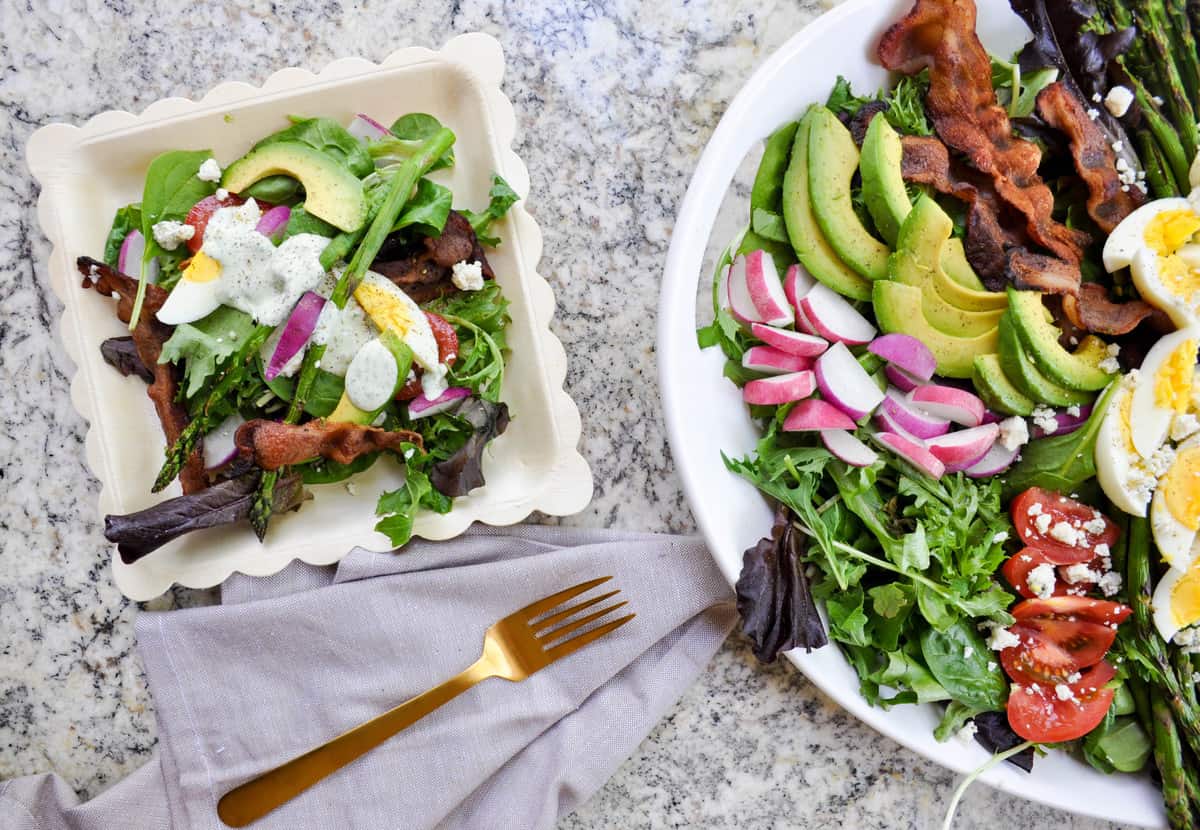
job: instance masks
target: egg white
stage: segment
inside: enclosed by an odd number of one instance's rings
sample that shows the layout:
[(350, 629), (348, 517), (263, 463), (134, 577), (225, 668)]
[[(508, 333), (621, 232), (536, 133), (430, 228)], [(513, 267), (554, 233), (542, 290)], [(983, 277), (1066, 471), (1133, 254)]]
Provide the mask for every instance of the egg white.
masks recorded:
[(1137, 382), (1134, 387), (1131, 409), (1132, 436), (1134, 447), (1143, 458), (1149, 458), (1165, 441), (1175, 414), (1174, 410), (1158, 405), (1156, 398), (1156, 378), (1176, 349), (1189, 340), (1200, 339), (1200, 331), (1195, 327), (1188, 327), (1161, 338), (1152, 348), (1143, 362)]
[(1095, 458), (1098, 480), (1105, 494), (1114, 505), (1133, 516), (1145, 516), (1148, 503), (1148, 491), (1137, 486), (1137, 480), (1147, 475), (1136, 452), (1130, 449), (1132, 438), (1123, 416), (1137, 380), (1138, 374), (1129, 374), (1121, 379), (1106, 412), (1097, 435)]
[(1188, 199), (1180, 197), (1155, 200), (1134, 211), (1117, 226), (1107, 240), (1103, 252), (1103, 264), (1107, 271), (1111, 273), (1130, 266), (1139, 251), (1148, 248), (1145, 236), (1146, 230), (1155, 217), (1169, 211), (1185, 210), (1190, 212), (1193, 208)]
[[(1200, 292), (1195, 296), (1181, 296), (1169, 287), (1163, 279), (1161, 258), (1151, 249), (1147, 247), (1136, 252), (1131, 265), (1133, 280), (1143, 299), (1165, 312), (1177, 326), (1182, 327), (1195, 323), (1200, 317)], [(1200, 251), (1188, 251), (1188, 258), (1183, 260), (1185, 265), (1190, 265), (1189, 260), (1196, 259), (1200, 264)], [(1190, 249), (1200, 247), (1193, 245), (1186, 245)]]
[(219, 278), (197, 281), (189, 278), (188, 269), (183, 274), (159, 309), (156, 315), (159, 321), (168, 325), (177, 325), (194, 322), (208, 316), (220, 306)]
[(1156, 587), (1152, 599), (1153, 620), (1156, 628), (1165, 641), (1170, 642), (1180, 630), (1200, 622), (1200, 618), (1191, 619), (1173, 604), (1175, 590), (1182, 581), (1200, 580), (1200, 568), (1195, 564), (1185, 571), (1173, 568), (1169, 569)]

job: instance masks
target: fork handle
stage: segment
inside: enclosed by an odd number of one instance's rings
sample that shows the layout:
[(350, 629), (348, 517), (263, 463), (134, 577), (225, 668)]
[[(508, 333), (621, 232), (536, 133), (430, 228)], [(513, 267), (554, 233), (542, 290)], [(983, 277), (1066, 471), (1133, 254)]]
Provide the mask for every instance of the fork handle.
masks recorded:
[(485, 658), (481, 659), (462, 673), (312, 750), (231, 790), (219, 800), (217, 810), (219, 818), (229, 827), (244, 827), (295, 797), (319, 781), (353, 761), (488, 677), (496, 674)]

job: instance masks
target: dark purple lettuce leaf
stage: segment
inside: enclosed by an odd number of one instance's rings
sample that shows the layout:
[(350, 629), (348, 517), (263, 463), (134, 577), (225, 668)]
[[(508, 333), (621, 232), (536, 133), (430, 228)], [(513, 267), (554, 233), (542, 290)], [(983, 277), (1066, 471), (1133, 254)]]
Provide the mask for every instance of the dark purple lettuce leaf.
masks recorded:
[(100, 349), (103, 359), (126, 377), (135, 374), (148, 384), (153, 383), (154, 379), (153, 372), (142, 361), (131, 336), (109, 338), (101, 343)]
[(488, 443), (506, 430), (510, 420), (507, 405), (503, 403), (494, 403), (477, 398), (471, 398), (456, 413), (457, 417), (470, 423), (474, 431), (463, 447), (451, 457), (433, 466), (431, 472), (431, 481), (435, 489), (451, 498), (467, 495), (472, 490), (485, 485), (482, 469), (482, 454)]
[[(1010, 728), (1006, 712), (988, 711), (975, 716), (973, 720), (976, 727), (975, 740), (988, 751), (994, 754), (1006, 751), (1025, 741)], [(1034, 748), (1030, 747), (1006, 760), (1027, 772), (1032, 772), (1034, 760)]]
[(772, 663), (781, 652), (800, 647), (810, 650), (827, 645), (828, 640), (805, 576), (803, 535), (794, 529), (789, 508), (779, 504), (770, 537), (764, 539), (744, 553), (742, 570), (736, 585), (737, 607), (742, 619), (742, 630), (753, 643), (753, 652), (761, 662)]
[[(105, 517), (105, 538), (116, 544), (123, 562), (131, 564), (181, 535), (200, 529), (235, 523), (249, 518), (260, 476), (257, 471), (218, 483), (200, 492), (167, 500), (144, 510), (125, 515), (109, 515)], [(300, 475), (293, 474), (279, 479), (274, 489), (274, 513), (298, 508), (306, 497)]]

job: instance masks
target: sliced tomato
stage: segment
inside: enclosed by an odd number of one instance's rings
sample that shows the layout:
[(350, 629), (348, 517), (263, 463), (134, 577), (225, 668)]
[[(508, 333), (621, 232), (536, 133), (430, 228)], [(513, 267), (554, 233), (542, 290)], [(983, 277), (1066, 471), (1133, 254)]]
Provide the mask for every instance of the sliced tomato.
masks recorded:
[[(1038, 488), (1030, 488), (1015, 498), (1011, 506), (1011, 517), (1018, 535), (1025, 545), (1039, 549), (1053, 565), (1069, 565), (1089, 562), (1096, 556), (1095, 547), (1100, 544), (1114, 545), (1119, 535), (1119, 528), (1107, 517), (1090, 507), (1065, 496)], [(1076, 544), (1068, 544), (1054, 536), (1054, 528), (1065, 522), (1077, 536)], [(1103, 531), (1093, 532), (1097, 520), (1103, 523)]]
[(431, 328), (438, 346), (439, 356), (439, 362), (448, 365), (452, 363), (457, 357), (459, 344), (457, 333), (453, 325), (439, 315), (431, 312), (424, 311)]
[[(1027, 547), (1007, 559), (1001, 569), (1003, 576), (1016, 591), (1023, 597), (1030, 599), (1035, 598), (1036, 594), (1029, 588), (1028, 579), (1030, 572), (1040, 565), (1045, 564), (1054, 565), (1039, 549)], [(1055, 585), (1054, 596), (1065, 595), (1068, 587), (1060, 576)]]
[(1104, 687), (1116, 676), (1113, 667), (1105, 660), (1095, 666), (1082, 672), (1079, 681), (1067, 685), (1071, 693), (1064, 699), (1060, 698), (1055, 687), (1042, 684), (1033, 684), (1013, 687), (1008, 700), (1007, 711), (1009, 722), (1014, 732), (1024, 739), (1041, 743), (1055, 743), (1073, 740), (1086, 735), (1102, 722), (1113, 701), (1114, 691)]
[(422, 384), (419, 375), (407, 381), (403, 387), (397, 393), (395, 399), (401, 401), (411, 401), (418, 397), (422, 394)]
[(1017, 622), (1009, 630), (1020, 639), (1020, 644), (1001, 651), (1001, 661), (1009, 677), (1018, 684), (1041, 683), (1055, 684), (1065, 683), (1071, 675), (1102, 660), (1115, 640), (1116, 630), (1106, 625), (1089, 621), (1037, 618)]
[(1104, 625), (1115, 631), (1114, 625), (1119, 624), (1129, 617), (1132, 612), (1131, 607), (1118, 603), (1104, 600), (1072, 596), (1060, 596), (1047, 599), (1030, 599), (1019, 603), (1010, 611), (1018, 621), (1026, 621), (1036, 618), (1047, 618), (1059, 620), (1080, 620)]
[(187, 242), (188, 248), (194, 253), (199, 251), (203, 243), (204, 231), (213, 214), (221, 208), (242, 205), (245, 200), (233, 194), (229, 194), (223, 199), (218, 199), (216, 195), (207, 196), (195, 204), (188, 213), (184, 223), (195, 227), (195, 233)]

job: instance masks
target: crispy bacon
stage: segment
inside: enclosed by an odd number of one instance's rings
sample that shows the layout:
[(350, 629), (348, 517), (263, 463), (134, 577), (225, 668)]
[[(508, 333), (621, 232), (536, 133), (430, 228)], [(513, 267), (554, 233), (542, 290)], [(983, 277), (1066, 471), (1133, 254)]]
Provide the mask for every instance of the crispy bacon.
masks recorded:
[(976, 35), (976, 7), (973, 0), (918, 0), (908, 15), (885, 32), (877, 53), (886, 68), (909, 74), (928, 68), (930, 72), (930, 90), (925, 103), (939, 136), (950, 147), (962, 153), (977, 170), (987, 175), (1004, 207), (1020, 216), (1025, 232), (1034, 243), (1076, 269), (1090, 238), (1052, 219), (1054, 196), (1037, 173), (1042, 154), (1035, 144), (1014, 135), (1006, 110), (999, 106), (991, 83), (990, 58)]
[(262, 469), (273, 470), (321, 457), (343, 464), (350, 463), (362, 455), (383, 450), (399, 450), (402, 444), (410, 444), (422, 449), (422, 438), (418, 433), (402, 430), (391, 431), (349, 423), (315, 420), (299, 426), (255, 418), (240, 426), (235, 436), (235, 444), (241, 456), (250, 458)]
[(1006, 277), (1016, 288), (1024, 290), (1036, 290), (1049, 294), (1071, 295), (1077, 292), (1080, 286), (1080, 273), (1077, 265), (1023, 248), (1009, 250)]
[(416, 241), (404, 241), (397, 237), (390, 237), (371, 266), (371, 270), (386, 276), (420, 304), (459, 290), (451, 282), (453, 264), (464, 261), (481, 263), (485, 279), (493, 279), (494, 275), (472, 226), (462, 214), (452, 211), (440, 236), (423, 238)]
[[(141, 316), (132, 333), (133, 341), (142, 364), (152, 370), (153, 379), (146, 391), (153, 403), (168, 445), (173, 444), (189, 421), (186, 411), (177, 401), (179, 373), (174, 365), (158, 363), (162, 347), (172, 333), (172, 328), (157, 321), (156, 315), (169, 293), (155, 284), (147, 284)], [(137, 290), (137, 281), (92, 258), (79, 256), (76, 267), (84, 277), (83, 288), (92, 287), (101, 294), (117, 297), (117, 316), (122, 322), (129, 323)], [(180, 474), (184, 494), (197, 493), (208, 485), (201, 449), (199, 445), (189, 457)]]
[[(1086, 283), (1081, 286), (1077, 296), (1063, 296), (1062, 301), (1063, 312), (1074, 326), (1086, 331), (1115, 336), (1128, 334), (1144, 321), (1151, 318), (1156, 328), (1163, 328), (1163, 321), (1157, 318), (1164, 315), (1142, 300), (1137, 300), (1116, 304), (1108, 297), (1108, 292), (1102, 285), (1095, 283)], [(1165, 331), (1171, 330), (1170, 322), (1166, 321)]]
[(1089, 189), (1088, 214), (1105, 233), (1111, 233), (1119, 223), (1144, 201), (1140, 190), (1124, 190), (1116, 166), (1117, 160), (1106, 133), (1098, 123), (1089, 118), (1082, 102), (1060, 81), (1043, 88), (1037, 99), (1038, 112), (1048, 124), (1067, 135), (1076, 170)]

